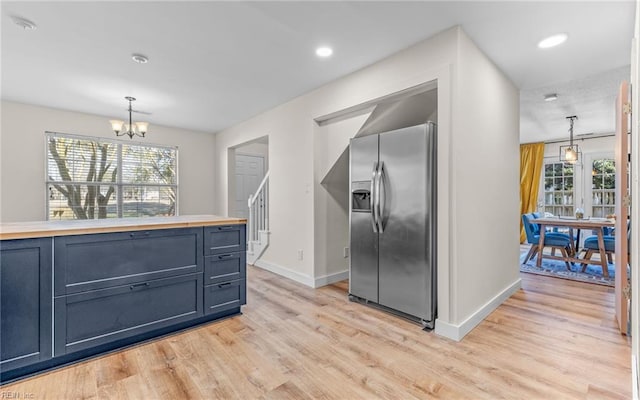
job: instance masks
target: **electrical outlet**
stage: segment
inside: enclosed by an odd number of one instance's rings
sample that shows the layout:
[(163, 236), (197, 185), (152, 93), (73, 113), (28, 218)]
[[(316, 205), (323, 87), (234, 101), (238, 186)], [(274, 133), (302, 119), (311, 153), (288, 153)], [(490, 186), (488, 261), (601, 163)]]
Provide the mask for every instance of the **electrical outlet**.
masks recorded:
[(301, 261), (303, 260), (303, 250), (301, 249), (299, 249), (297, 253), (298, 255), (298, 260)]
[(349, 256), (349, 247), (344, 247), (343, 252), (343, 256), (344, 258), (348, 258)]

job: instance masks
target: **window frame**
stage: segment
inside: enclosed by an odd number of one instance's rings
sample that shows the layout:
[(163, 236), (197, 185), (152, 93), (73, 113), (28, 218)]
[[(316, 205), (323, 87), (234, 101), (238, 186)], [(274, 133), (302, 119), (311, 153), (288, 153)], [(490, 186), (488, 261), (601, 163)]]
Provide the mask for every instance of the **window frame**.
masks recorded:
[[(115, 196), (117, 208), (117, 217), (106, 219), (137, 218), (146, 218), (145, 216), (123, 217), (124, 193), (124, 188), (137, 187), (169, 187), (173, 188), (175, 193), (174, 212), (174, 216), (179, 216), (179, 150), (178, 146), (174, 146), (151, 143), (133, 140), (125, 140), (94, 136), (64, 133), (52, 131), (45, 131), (44, 140), (44, 172), (45, 220), (54, 220), (50, 218), (50, 204), (49, 187), (54, 183), (60, 183), (60, 181), (55, 181), (49, 180), (49, 137), (55, 137), (91, 141), (114, 144), (117, 146), (116, 151), (117, 173), (116, 182), (112, 184), (116, 187)], [(175, 184), (164, 184), (152, 183), (146, 184), (122, 183), (122, 145), (128, 145), (139, 146), (158, 149), (162, 149), (175, 151)], [(75, 181), (80, 184), (87, 184), (87, 182), (81, 181)], [(67, 220), (79, 220), (74, 217)], [(90, 185), (96, 182), (89, 182)]]
[[(608, 159), (613, 160), (615, 165), (615, 156), (614, 152), (594, 152), (589, 154), (584, 160), (584, 165), (589, 168), (585, 168), (585, 186), (584, 191), (585, 215), (588, 216), (593, 217), (593, 195), (594, 195), (592, 179), (592, 174), (593, 162), (596, 160)], [(614, 209), (614, 214), (617, 203), (617, 199), (614, 199), (614, 204), (608, 206), (615, 208)], [(614, 186), (613, 192), (615, 198), (615, 188)], [(617, 166), (614, 167), (617, 172)], [(615, 187), (615, 181), (614, 182)]]
[[(539, 192), (541, 196), (541, 199), (538, 204), (543, 208), (545, 212), (549, 212), (554, 211), (553, 215), (560, 215), (555, 213), (555, 209), (558, 208), (566, 209), (570, 207), (572, 210), (568, 215), (562, 214), (564, 216), (573, 216), (575, 212), (576, 207), (578, 207), (577, 202), (577, 175), (578, 163), (572, 165), (573, 172), (571, 177), (572, 179), (572, 187), (571, 192), (572, 200), (572, 204), (546, 204), (546, 199), (547, 193), (552, 193), (559, 192), (566, 193), (570, 190), (558, 190), (546, 191), (545, 180), (547, 177), (545, 174), (547, 165), (551, 165), (562, 164), (563, 166), (569, 163), (562, 162), (556, 158), (554, 159), (550, 157), (543, 161), (543, 164), (541, 174), (540, 188)], [(564, 172), (561, 177), (562, 180), (569, 177), (564, 175)], [(557, 178), (554, 173), (553, 180)]]

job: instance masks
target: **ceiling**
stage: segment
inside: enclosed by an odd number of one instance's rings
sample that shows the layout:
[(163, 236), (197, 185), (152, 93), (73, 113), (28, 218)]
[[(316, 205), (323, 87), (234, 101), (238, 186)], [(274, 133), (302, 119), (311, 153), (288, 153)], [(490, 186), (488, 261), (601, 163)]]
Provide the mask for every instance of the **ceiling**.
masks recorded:
[[(625, 66), (603, 72), (583, 78), (521, 91), (520, 96), (521, 113), (520, 118), (520, 138), (523, 143), (561, 138), (569, 139), (569, 123), (566, 117), (575, 115), (579, 118), (574, 123), (574, 136), (610, 134), (615, 131), (615, 102), (620, 83), (624, 80), (629, 80), (630, 74), (630, 66)], [(545, 94), (556, 93), (558, 97), (557, 101), (547, 102), (543, 101)]]
[[(428, 2), (12, 2), (2, 1), (1, 45), (2, 59), (2, 99), (125, 119), (125, 95), (138, 98), (133, 107), (152, 114), (138, 117), (154, 124), (172, 126), (214, 133), (377, 61), (452, 26), (459, 25), (521, 90), (521, 142), (566, 137), (566, 115), (577, 113), (576, 132), (613, 132), (612, 104), (618, 80), (628, 76), (635, 1), (629, 0), (620, 2), (604, 1), (537, 2), (508, 1)], [(557, 48), (542, 50), (535, 46), (540, 39), (557, 32), (568, 32), (569, 40)], [(11, 22), (11, 16), (19, 16), (37, 23), (37, 30), (24, 30)], [(329, 59), (318, 59), (313, 52), (322, 43), (333, 47), (335, 53)], [(149, 57), (149, 64), (136, 64), (131, 59), (131, 53), (141, 53)], [(561, 96), (557, 102), (544, 103), (541, 95), (555, 91)]]

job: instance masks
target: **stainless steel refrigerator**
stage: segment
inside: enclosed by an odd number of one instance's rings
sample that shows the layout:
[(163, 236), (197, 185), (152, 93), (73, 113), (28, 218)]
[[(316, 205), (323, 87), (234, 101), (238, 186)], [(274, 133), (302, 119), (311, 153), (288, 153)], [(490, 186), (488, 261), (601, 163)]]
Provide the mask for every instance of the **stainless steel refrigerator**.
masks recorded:
[(432, 329), (436, 315), (436, 124), (429, 122), (420, 125), (352, 139), (350, 146), (350, 246), (351, 250), (350, 261), (349, 292), (351, 300), (358, 300), (380, 306), (389, 311), (420, 322)]

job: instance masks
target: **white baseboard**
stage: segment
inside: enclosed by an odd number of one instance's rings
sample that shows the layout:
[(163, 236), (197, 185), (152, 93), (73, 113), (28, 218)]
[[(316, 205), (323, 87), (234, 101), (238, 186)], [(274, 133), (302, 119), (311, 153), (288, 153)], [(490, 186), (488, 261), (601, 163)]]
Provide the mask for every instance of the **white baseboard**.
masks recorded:
[(289, 269), (282, 266), (259, 259), (255, 262), (255, 266), (274, 273), (297, 282), (313, 288), (315, 283), (313, 277), (306, 275), (300, 273)]
[(638, 400), (639, 398), (639, 394), (640, 386), (639, 388), (640, 380), (638, 375), (637, 360), (636, 355), (632, 355), (631, 359), (632, 367), (632, 388), (633, 398), (634, 400)]
[(347, 270), (315, 278), (305, 275), (282, 266), (266, 261), (259, 259), (253, 265), (260, 268), (274, 273), (297, 282), (313, 288), (317, 288), (347, 279), (349, 276), (349, 271)]
[(348, 269), (343, 271), (339, 272), (319, 277), (315, 278), (313, 287), (316, 288), (332, 284), (333, 283), (341, 281), (349, 278), (349, 273)]
[(460, 327), (456, 325), (448, 323), (436, 318), (434, 331), (437, 335), (451, 339), (457, 341), (461, 341), (460, 334)]
[(436, 319), (434, 332), (439, 335), (457, 341), (459, 341), (500, 305), (514, 293), (521, 288), (521, 279), (519, 278), (510, 285), (461, 323), (459, 324), (452, 324)]

